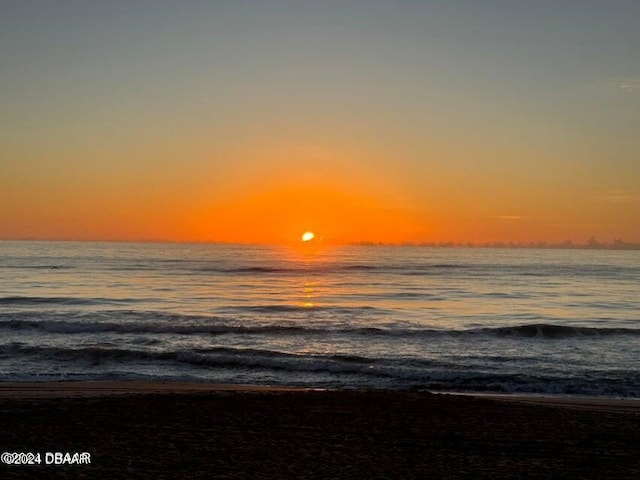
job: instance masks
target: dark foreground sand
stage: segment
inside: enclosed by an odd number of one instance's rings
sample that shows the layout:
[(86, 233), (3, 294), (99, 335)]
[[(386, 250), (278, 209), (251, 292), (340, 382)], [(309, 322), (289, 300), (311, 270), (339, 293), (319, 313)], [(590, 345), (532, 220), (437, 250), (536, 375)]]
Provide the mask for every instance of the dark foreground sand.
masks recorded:
[(561, 403), (538, 398), (517, 399), (435, 395), (424, 392), (346, 391), (317, 391), (130, 382), (86, 383), (0, 384), (0, 452), (40, 452), (44, 464), (46, 452), (90, 452), (91, 465), (0, 465), (0, 478), (199, 479), (203, 478), (282, 479), (288, 478), (437, 479), (467, 478), (472, 479), (640, 479), (640, 410), (638, 402), (608, 402), (568, 399)]

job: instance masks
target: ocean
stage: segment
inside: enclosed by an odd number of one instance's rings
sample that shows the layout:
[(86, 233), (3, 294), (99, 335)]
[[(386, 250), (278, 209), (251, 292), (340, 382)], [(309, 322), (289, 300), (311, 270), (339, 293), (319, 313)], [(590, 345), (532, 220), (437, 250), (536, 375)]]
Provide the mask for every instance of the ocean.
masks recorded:
[(375, 246), (264, 246), (201, 244), (52, 242), (4, 242), (0, 242), (0, 381), (114, 380), (118, 379), (182, 381), (331, 388), (422, 388), (435, 391), (561, 394), (640, 398), (640, 251), (442, 248)]

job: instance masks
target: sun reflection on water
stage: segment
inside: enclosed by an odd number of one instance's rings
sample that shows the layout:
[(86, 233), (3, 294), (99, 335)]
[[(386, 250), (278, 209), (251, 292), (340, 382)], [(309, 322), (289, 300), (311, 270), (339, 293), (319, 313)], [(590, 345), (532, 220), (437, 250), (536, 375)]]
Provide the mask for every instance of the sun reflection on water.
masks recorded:
[(315, 299), (317, 298), (316, 287), (317, 282), (307, 281), (303, 283), (302, 292), (302, 300), (300, 306), (307, 308), (312, 308), (317, 306)]

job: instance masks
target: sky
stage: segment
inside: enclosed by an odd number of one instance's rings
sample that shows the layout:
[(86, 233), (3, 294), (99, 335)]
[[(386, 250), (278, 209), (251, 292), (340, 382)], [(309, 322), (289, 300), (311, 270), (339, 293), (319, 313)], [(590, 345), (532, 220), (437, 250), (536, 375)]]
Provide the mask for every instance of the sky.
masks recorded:
[(178, 0), (88, 2), (80, 0), (0, 0), (0, 239), (158, 240), (278, 243), (296, 240), (308, 229), (325, 242), (550, 242), (598, 240), (640, 242), (640, 4), (637, 0), (486, 0), (308, 1)]

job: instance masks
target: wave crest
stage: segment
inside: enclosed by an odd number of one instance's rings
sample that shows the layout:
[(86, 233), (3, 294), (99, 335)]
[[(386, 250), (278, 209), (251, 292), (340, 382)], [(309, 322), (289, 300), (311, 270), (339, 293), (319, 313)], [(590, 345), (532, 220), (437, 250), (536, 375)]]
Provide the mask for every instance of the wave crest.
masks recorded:
[[(40, 314), (36, 312), (25, 312), (9, 315), (6, 320), (0, 318), (0, 330), (32, 330), (63, 334), (97, 333), (106, 332), (129, 334), (219, 335), (230, 334), (265, 335), (327, 335), (340, 334), (364, 336), (371, 336), (437, 338), (445, 336), (458, 337), (475, 337), (479, 336), (550, 339), (558, 339), (576, 337), (608, 337), (621, 335), (630, 336), (640, 336), (640, 329), (627, 328), (574, 326), (540, 323), (498, 327), (482, 327), (463, 330), (452, 330), (428, 328), (399, 328), (391, 326), (348, 327), (328, 324), (313, 326), (304, 325), (292, 322), (284, 323), (276, 323), (240, 324), (236, 321), (215, 317), (181, 316), (149, 312), (137, 313), (115, 311), (110, 313), (80, 315), (75, 317), (62, 314)], [(287, 312), (289, 308), (298, 311), (300, 307), (277, 306), (256, 306), (254, 310), (262, 313), (277, 312)]]

